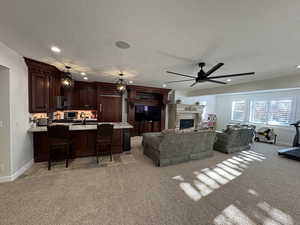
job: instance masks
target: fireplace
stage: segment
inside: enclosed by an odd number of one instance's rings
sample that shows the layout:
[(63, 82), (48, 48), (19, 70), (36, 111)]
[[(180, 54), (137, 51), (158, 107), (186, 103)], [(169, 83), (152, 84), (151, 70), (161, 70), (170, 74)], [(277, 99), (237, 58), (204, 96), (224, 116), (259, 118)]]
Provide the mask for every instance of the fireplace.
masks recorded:
[(194, 119), (180, 119), (180, 127), (179, 127), (180, 129), (193, 128), (194, 126)]

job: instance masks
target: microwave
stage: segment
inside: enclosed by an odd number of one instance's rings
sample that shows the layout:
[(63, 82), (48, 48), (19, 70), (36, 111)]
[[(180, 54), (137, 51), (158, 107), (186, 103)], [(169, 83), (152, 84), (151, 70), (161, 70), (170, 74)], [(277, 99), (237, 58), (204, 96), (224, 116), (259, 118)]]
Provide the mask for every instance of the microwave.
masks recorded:
[(77, 119), (78, 116), (78, 112), (64, 112), (64, 119), (71, 120)]

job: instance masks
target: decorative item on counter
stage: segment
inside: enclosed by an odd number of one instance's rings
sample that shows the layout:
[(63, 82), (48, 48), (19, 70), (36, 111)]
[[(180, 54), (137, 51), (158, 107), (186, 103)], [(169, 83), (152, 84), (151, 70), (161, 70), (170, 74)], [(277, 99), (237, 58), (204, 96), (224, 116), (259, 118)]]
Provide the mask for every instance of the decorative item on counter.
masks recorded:
[(198, 106), (200, 105), (199, 101), (196, 101), (195, 105)]
[(31, 117), (29, 118), (30, 126), (31, 128), (35, 128), (37, 125), (37, 119), (35, 117)]

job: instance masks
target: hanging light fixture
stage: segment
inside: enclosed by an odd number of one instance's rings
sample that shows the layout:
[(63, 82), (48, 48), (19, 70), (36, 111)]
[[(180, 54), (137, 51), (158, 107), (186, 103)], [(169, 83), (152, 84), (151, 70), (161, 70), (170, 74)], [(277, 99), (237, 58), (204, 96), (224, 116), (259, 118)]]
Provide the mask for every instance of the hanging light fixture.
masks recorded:
[(62, 78), (62, 83), (64, 87), (72, 87), (74, 83), (74, 79), (73, 81), (72, 76), (70, 72), (71, 67), (69, 66), (65, 66), (65, 67), (67, 71), (65, 73), (64, 71), (64, 76)]
[(125, 75), (122, 73), (119, 74), (120, 77), (116, 83), (116, 87), (119, 92), (123, 92), (126, 91), (126, 82), (122, 77)]

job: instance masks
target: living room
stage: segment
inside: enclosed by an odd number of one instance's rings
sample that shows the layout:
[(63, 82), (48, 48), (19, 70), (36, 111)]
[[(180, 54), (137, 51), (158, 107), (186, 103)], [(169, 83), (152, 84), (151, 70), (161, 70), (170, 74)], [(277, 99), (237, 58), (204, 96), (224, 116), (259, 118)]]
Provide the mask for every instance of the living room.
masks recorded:
[(299, 133), (300, 87), (299, 74), (300, 70), (299, 39), (299, 2), (291, 0), (287, 2), (262, 1), (242, 2), (193, 1), (149, 1), (133, 0), (89, 1), (69, 0), (40, 2), (33, 0), (21, 1), (12, 0), (1, 3), (0, 15), (0, 224), (145, 224), (250, 225), (261, 224), (298, 225), (300, 220), (299, 164), (300, 152)]

